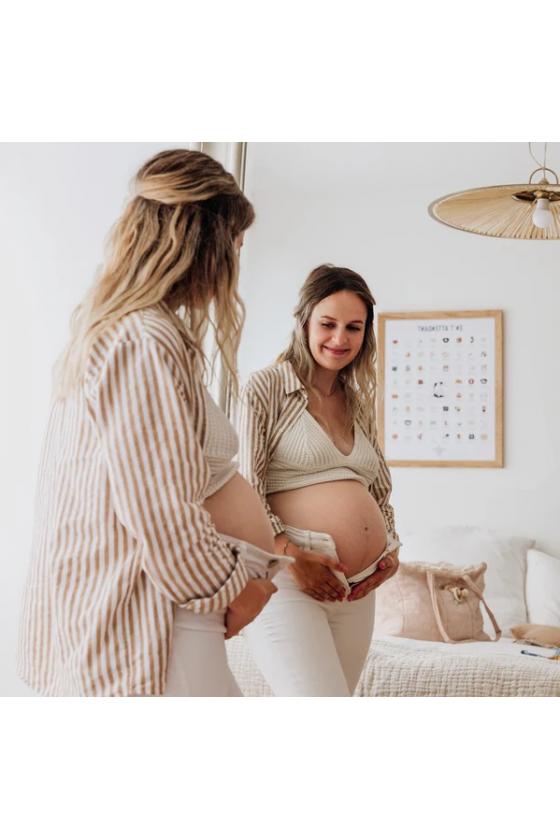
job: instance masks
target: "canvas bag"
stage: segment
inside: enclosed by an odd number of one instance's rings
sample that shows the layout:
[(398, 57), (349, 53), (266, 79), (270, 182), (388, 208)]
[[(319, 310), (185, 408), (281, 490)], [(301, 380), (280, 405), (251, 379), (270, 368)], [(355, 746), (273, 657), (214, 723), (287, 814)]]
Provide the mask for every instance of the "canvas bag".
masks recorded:
[(484, 632), (481, 604), (485, 607), (496, 635), (495, 640), (501, 638), (501, 630), (483, 595), (484, 575), (487, 567), (486, 563), (463, 568), (447, 565), (441, 566), (401, 562), (396, 574), (376, 590), (375, 634), (401, 636), (413, 639), (452, 643), (472, 641), (490, 641), (490, 637)]

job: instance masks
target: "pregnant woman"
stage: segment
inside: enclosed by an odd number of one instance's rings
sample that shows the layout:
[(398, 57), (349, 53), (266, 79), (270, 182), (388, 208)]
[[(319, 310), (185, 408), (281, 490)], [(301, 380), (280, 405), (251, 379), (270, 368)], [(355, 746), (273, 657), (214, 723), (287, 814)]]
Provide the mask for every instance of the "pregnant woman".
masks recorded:
[(370, 643), (374, 623), (375, 589), (398, 570), (398, 538), (395, 530), (393, 509), (389, 503), (391, 479), (375, 435), (375, 339), (373, 326), (374, 300), (363, 278), (349, 269), (324, 264), (313, 271), (304, 284), (295, 313), (296, 324), (290, 344), (277, 363), (252, 375), (242, 394), (239, 416), (242, 472), (264, 501), (275, 536), (276, 551), (294, 559), (294, 563), (276, 577), (278, 592), (244, 634), (260, 668), (276, 696), (349, 696), (355, 690)]
[(234, 635), (259, 613), (277, 587), (269, 580), (287, 558), (276, 558), (272, 528), (258, 495), (239, 474), (233, 460), (237, 447), (236, 433), (204, 387), (202, 342), (211, 304), (217, 318), (216, 340), (224, 363), (233, 375), (243, 308), (237, 293), (238, 251), (255, 214), (233, 178), (218, 162), (201, 153), (181, 149), (159, 153), (141, 168), (135, 180), (135, 194), (114, 229), (109, 260), (74, 317), (71, 341), (57, 368), (54, 398), (40, 467), (32, 561), (24, 599), (19, 652), (19, 674), (37, 692), (48, 695), (234, 695), (240, 693), (227, 665), (224, 638)]

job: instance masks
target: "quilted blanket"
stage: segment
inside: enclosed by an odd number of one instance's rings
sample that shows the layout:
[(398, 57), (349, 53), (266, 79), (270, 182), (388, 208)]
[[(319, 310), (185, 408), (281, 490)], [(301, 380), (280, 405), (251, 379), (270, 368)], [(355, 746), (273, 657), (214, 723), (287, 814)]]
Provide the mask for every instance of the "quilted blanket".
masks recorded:
[[(518, 696), (524, 697), (545, 696), (560, 696), (560, 663), (521, 655), (521, 648), (506, 640), (502, 644), (489, 642), (478, 644), (472, 651), (456, 650), (457, 646), (448, 646), (443, 652), (440, 644), (383, 639), (374, 640), (355, 694), (362, 696), (453, 696), (461, 697)], [(486, 645), (486, 649), (480, 652), (480, 644)], [(463, 649), (468, 647), (464, 644), (459, 648)]]
[[(509, 639), (493, 642), (453, 645), (385, 637), (373, 640), (355, 696), (473, 696), (477, 697), (500, 696), (560, 696), (560, 663), (539, 658), (521, 655), (521, 647)], [(272, 692), (254, 662), (249, 650), (242, 637), (237, 637), (227, 642), (230, 666), (245, 696), (271, 696)], [(545, 653), (548, 651), (531, 648), (535, 652)]]

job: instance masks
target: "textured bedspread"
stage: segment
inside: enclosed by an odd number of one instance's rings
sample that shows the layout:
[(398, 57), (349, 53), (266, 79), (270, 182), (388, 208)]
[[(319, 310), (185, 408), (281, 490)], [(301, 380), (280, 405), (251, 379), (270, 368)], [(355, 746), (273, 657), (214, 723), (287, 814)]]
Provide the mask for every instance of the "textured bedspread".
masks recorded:
[[(509, 639), (493, 642), (451, 645), (388, 637), (373, 640), (356, 693), (359, 696), (523, 696), (560, 696), (560, 663), (522, 655), (520, 646)], [(271, 691), (255, 664), (242, 637), (236, 637), (227, 643), (230, 666), (245, 696), (271, 696)]]
[(522, 647), (507, 639), (496, 642), (450, 645), (401, 639), (384, 638), (373, 641), (356, 694), (362, 696), (525, 696), (560, 696), (560, 663), (522, 655)]

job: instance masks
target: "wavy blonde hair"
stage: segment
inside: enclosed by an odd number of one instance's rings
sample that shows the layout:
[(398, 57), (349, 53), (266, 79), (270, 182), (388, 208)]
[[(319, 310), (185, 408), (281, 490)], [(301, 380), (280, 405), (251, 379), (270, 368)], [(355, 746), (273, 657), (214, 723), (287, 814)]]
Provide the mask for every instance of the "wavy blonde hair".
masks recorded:
[(99, 276), (72, 315), (70, 341), (55, 367), (55, 396), (64, 397), (82, 381), (90, 349), (101, 333), (129, 313), (164, 302), (177, 314), (186, 339), (204, 358), (203, 342), (209, 323), (213, 326), (218, 354), (230, 376), (235, 390), (237, 386), (236, 358), (245, 311), (237, 290), (239, 269), (235, 241), (254, 221), (254, 210), (231, 175), (216, 160), (201, 152), (178, 149), (160, 152), (142, 166), (134, 180), (134, 196), (111, 231), (107, 259)]
[(374, 328), (374, 309), (375, 301), (364, 279), (358, 274), (350, 269), (323, 263), (310, 273), (300, 291), (300, 297), (294, 312), (296, 322), (289, 345), (278, 357), (277, 362), (289, 361), (300, 379), (307, 387), (311, 386), (316, 363), (309, 349), (307, 326), (313, 310), (323, 299), (339, 291), (351, 291), (365, 303), (367, 313), (362, 346), (355, 359), (339, 372), (337, 378), (343, 388), (346, 400), (348, 428), (357, 420), (367, 428), (373, 423), (375, 427), (376, 367), (377, 349)]

